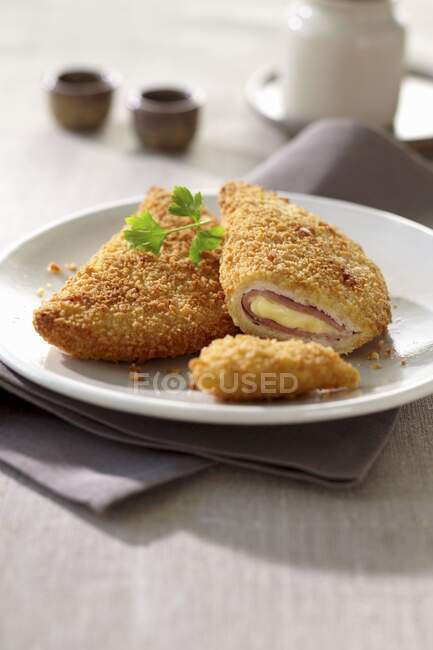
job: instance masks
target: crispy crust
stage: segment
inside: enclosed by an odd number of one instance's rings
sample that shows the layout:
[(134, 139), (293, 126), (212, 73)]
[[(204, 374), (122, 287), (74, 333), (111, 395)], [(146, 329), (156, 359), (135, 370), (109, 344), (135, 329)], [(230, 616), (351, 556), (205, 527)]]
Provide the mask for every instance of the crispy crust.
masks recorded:
[[(78, 358), (117, 361), (142, 361), (158, 357), (171, 357), (196, 352), (213, 339), (236, 331), (224, 303), (224, 296), (218, 277), (219, 251), (207, 252), (197, 267), (187, 258), (193, 231), (177, 233), (166, 240), (160, 256), (130, 248), (120, 231), (80, 270), (68, 280), (62, 289), (34, 311), (34, 327), (45, 340)], [(189, 223), (190, 219), (171, 215), (168, 211), (171, 194), (160, 188), (152, 187), (140, 208), (150, 210), (162, 226), (169, 227)]]
[(215, 340), (207, 347), (202, 350), (199, 357), (190, 362), (193, 379), (199, 389), (209, 393), (222, 400), (231, 401), (250, 401), (267, 399), (292, 398), (317, 389), (355, 388), (359, 383), (360, 378), (357, 370), (347, 362), (343, 361), (333, 349), (316, 343), (305, 343), (299, 340), (279, 341), (273, 339), (267, 340), (248, 335), (238, 335)]
[(365, 254), (361, 247), (341, 232), (301, 207), (292, 204), (288, 200), (260, 187), (240, 182), (227, 182), (220, 191), (220, 203), (226, 234), (220, 266), (220, 280), (225, 293), (228, 309), (234, 321), (243, 331), (260, 335), (287, 338), (285, 334), (278, 335), (272, 330), (252, 324), (245, 316), (240, 303), (243, 294), (247, 288), (264, 288), (277, 291), (303, 304), (316, 306), (355, 334), (349, 338), (332, 345), (340, 352), (350, 352), (385, 331), (391, 319), (391, 310), (387, 287), (381, 271)]

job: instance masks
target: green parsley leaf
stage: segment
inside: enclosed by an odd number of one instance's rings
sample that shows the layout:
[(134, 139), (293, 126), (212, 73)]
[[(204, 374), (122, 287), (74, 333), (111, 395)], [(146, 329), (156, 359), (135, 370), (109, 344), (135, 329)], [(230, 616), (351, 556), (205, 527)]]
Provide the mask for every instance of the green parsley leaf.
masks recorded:
[(196, 229), (196, 233), (191, 243), (189, 254), (191, 261), (197, 265), (200, 261), (202, 252), (214, 250), (221, 244), (224, 234), (224, 228), (220, 226), (214, 226), (206, 230), (201, 227), (211, 222), (209, 218), (201, 220), (201, 213), (203, 209), (202, 195), (199, 191), (193, 196), (189, 189), (185, 187), (178, 186), (173, 189), (172, 197), (173, 203), (169, 208), (170, 213), (179, 216), (189, 216), (194, 222), (169, 229), (162, 228), (155, 220), (149, 211), (143, 211), (137, 215), (129, 216), (125, 221), (131, 228), (124, 230), (124, 237), (132, 247), (159, 255), (163, 243), (167, 236), (173, 233), (190, 229)]
[(179, 216), (187, 216), (193, 219), (195, 223), (200, 223), (201, 214), (203, 207), (202, 200), (202, 196), (200, 192), (198, 192), (193, 196), (188, 188), (181, 186), (176, 186), (173, 190), (171, 197), (173, 202), (169, 209), (169, 213)]
[(206, 230), (199, 230), (192, 241), (190, 248), (189, 256), (192, 262), (196, 265), (200, 262), (201, 254), (205, 251), (210, 251), (216, 249), (221, 244), (224, 234), (224, 228), (221, 226), (215, 226)]
[(161, 227), (154, 219), (149, 211), (144, 211), (136, 215), (128, 217), (125, 221), (131, 228), (123, 233), (125, 238), (133, 247), (152, 253), (159, 254), (162, 244), (169, 233), (169, 231)]

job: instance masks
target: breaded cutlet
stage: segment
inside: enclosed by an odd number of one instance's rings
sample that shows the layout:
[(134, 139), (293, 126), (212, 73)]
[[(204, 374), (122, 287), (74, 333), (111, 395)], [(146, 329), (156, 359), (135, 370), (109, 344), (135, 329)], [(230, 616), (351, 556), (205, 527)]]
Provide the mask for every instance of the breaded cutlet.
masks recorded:
[[(124, 236), (124, 229), (116, 234), (56, 293), (34, 312), (34, 327), (46, 341), (77, 358), (116, 361), (143, 361), (154, 358), (173, 357), (198, 351), (214, 339), (237, 331), (226, 309), (223, 292), (219, 280), (219, 250), (204, 253), (201, 261), (196, 267), (187, 256), (194, 232), (189, 230), (172, 234), (165, 241), (159, 256), (130, 247)], [(181, 226), (191, 222), (190, 218), (171, 215), (168, 211), (171, 201), (169, 191), (152, 186), (138, 210), (149, 210), (160, 225), (166, 228)]]
[(195, 385), (201, 390), (209, 393), (221, 400), (230, 401), (248, 401), (291, 398), (319, 389), (355, 388), (359, 383), (360, 378), (357, 370), (342, 359), (332, 348), (316, 343), (307, 343), (297, 340), (282, 341), (263, 339), (249, 335), (229, 336), (216, 340), (202, 350), (199, 357), (189, 363)]
[(221, 188), (219, 200), (226, 232), (220, 266), (220, 277), (230, 315), (243, 332), (283, 340), (294, 337), (331, 346), (341, 353), (348, 353), (386, 331), (391, 319), (390, 301), (386, 284), (381, 272), (374, 262), (368, 258), (361, 247), (342, 232), (305, 209), (292, 203), (286, 198), (257, 186), (241, 182), (228, 182)]

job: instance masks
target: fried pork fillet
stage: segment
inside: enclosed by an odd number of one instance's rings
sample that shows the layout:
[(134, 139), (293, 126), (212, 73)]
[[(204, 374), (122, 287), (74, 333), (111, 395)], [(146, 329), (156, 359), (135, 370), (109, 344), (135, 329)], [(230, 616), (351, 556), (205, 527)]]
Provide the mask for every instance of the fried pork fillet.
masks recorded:
[[(188, 230), (170, 235), (164, 243), (160, 256), (131, 248), (124, 238), (123, 230), (113, 236), (87, 264), (68, 280), (62, 289), (34, 311), (34, 326), (38, 333), (49, 343), (78, 358), (117, 361), (144, 361), (152, 358), (173, 357), (198, 351), (213, 339), (237, 331), (226, 309), (223, 292), (219, 280), (219, 251), (205, 252), (198, 266), (194, 266), (187, 256), (194, 231)], [(190, 219), (171, 215), (167, 210), (171, 202), (169, 192), (153, 186), (139, 208), (150, 210), (161, 226), (168, 228), (190, 223)]]
[(284, 398), (289, 399), (319, 389), (355, 388), (359, 383), (360, 378), (357, 370), (342, 359), (332, 348), (316, 343), (305, 343), (299, 340), (279, 341), (275, 339), (267, 340), (249, 335), (239, 335), (234, 337), (229, 335), (221, 339), (215, 340), (207, 347), (202, 350), (199, 357), (189, 363), (195, 385), (201, 390), (209, 393), (222, 400), (231, 401), (249, 401)]
[(227, 182), (220, 191), (220, 204), (226, 233), (220, 265), (220, 277), (230, 315), (243, 332), (283, 340), (294, 337), (331, 346), (340, 353), (348, 353), (384, 333), (391, 319), (391, 312), (387, 286), (380, 270), (365, 254), (362, 248), (339, 230), (274, 192), (267, 191), (260, 187), (240, 182)]

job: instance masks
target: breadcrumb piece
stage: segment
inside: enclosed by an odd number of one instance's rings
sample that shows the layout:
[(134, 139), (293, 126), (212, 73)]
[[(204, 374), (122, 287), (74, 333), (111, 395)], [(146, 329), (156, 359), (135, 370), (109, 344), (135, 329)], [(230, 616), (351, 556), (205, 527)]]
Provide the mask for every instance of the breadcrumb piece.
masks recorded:
[(402, 367), (403, 366), (407, 366), (407, 362), (408, 363), (406, 359), (401, 359), (400, 363)]
[(380, 357), (379, 353), (375, 351), (373, 351), (369, 353), (367, 359), (370, 360), (378, 360)]
[(54, 274), (59, 274), (61, 271), (61, 267), (58, 263), (54, 262), (50, 262), (47, 268), (48, 271)]
[(49, 289), (52, 289), (53, 287), (54, 286), (50, 283), (46, 283), (46, 287)]
[(385, 341), (382, 339), (378, 341), (378, 347), (380, 347), (380, 348), (384, 346), (385, 345)]
[(78, 271), (77, 270), (78, 266), (74, 263), (66, 263), (65, 266), (66, 269), (72, 272)]
[(43, 297), (45, 293), (45, 289), (43, 287), (39, 287), (36, 292), (36, 295), (39, 297)]
[(372, 364), (371, 367), (372, 369), (377, 370), (382, 369), (382, 365), (378, 363), (374, 363), (376, 364)]
[(317, 389), (356, 388), (360, 380), (359, 372), (344, 360), (331, 348), (314, 342), (306, 343), (299, 340), (280, 341), (273, 339), (263, 339), (249, 335), (237, 335), (214, 340), (209, 346), (202, 349), (199, 357), (190, 361), (189, 365), (193, 379), (199, 390), (207, 392), (222, 400), (231, 401), (251, 401), (277, 399), (290, 399)]

